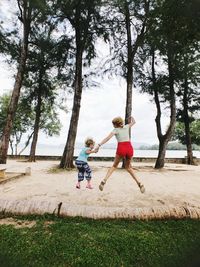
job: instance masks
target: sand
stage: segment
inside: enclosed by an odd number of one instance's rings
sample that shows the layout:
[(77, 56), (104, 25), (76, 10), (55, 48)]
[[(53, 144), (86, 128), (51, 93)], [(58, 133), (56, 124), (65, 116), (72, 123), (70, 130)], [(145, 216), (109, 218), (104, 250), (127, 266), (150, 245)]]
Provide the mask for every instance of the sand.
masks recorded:
[(153, 164), (149, 163), (133, 163), (133, 167), (137, 168), (136, 175), (145, 186), (146, 192), (142, 194), (134, 181), (126, 171), (122, 169), (117, 169), (109, 179), (105, 187), (103, 192), (99, 191), (98, 186), (101, 180), (105, 175), (109, 167), (112, 166), (112, 162), (89, 162), (93, 172), (92, 183), (95, 188), (91, 190), (86, 188), (86, 181), (82, 182), (81, 189), (76, 189), (75, 185), (77, 181), (77, 171), (56, 170), (55, 167), (60, 163), (57, 161), (38, 161), (34, 163), (22, 162), (8, 159), (7, 166), (7, 171), (24, 171), (26, 167), (31, 167), (31, 176), (24, 176), (15, 180), (10, 181), (4, 184), (0, 184), (0, 200), (16, 200), (62, 202), (70, 205), (99, 207), (116, 208), (140, 208), (169, 205), (176, 206), (184, 206), (200, 208), (200, 166), (190, 166), (179, 164), (166, 164), (164, 169), (160, 170), (153, 169)]

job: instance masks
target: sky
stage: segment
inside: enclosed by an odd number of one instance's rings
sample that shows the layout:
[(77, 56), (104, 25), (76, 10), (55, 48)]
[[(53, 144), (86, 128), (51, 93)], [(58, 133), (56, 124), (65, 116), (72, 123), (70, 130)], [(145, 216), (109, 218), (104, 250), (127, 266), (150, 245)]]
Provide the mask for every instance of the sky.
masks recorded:
[[(77, 142), (82, 142), (89, 136), (94, 138), (98, 143), (111, 132), (113, 128), (111, 122), (114, 117), (118, 116), (125, 117), (126, 89), (126, 83), (118, 78), (112, 79), (102, 79), (100, 86), (96, 88), (88, 89), (83, 90), (77, 136)], [(155, 106), (147, 94), (140, 94), (137, 89), (133, 88), (133, 115), (137, 123), (133, 126), (132, 137), (133, 142), (151, 144), (158, 143), (156, 132), (155, 120), (156, 112)], [(68, 114), (63, 111), (59, 112), (62, 125), (60, 136), (56, 137), (46, 137), (44, 134), (40, 133), (39, 138), (39, 143), (44, 144), (63, 144), (66, 142), (68, 129), (71, 115), (71, 111), (73, 98), (71, 94), (66, 101), (66, 105), (69, 110)], [(14, 81), (13, 75), (14, 73), (13, 66), (11, 71), (9, 66), (1, 61), (0, 62), (0, 95), (13, 89)], [(167, 126), (167, 118), (163, 117), (163, 124)], [(111, 142), (115, 142), (112, 139)]]
[[(114, 117), (118, 116), (125, 117), (126, 88), (126, 84), (124, 80), (117, 77), (112, 79), (106, 78), (99, 79), (100, 87), (84, 89), (82, 97), (80, 116), (76, 141), (82, 143), (88, 136), (94, 138), (97, 143), (99, 142), (111, 132), (113, 128), (111, 122)], [(156, 112), (155, 105), (147, 94), (142, 94), (135, 88), (133, 88), (133, 114), (132, 114), (136, 121), (132, 131), (132, 141), (138, 143), (153, 144), (158, 143), (155, 121)], [(40, 133), (38, 142), (41, 144), (63, 144), (66, 142), (69, 125), (71, 115), (71, 111), (66, 114), (64, 111), (59, 111), (60, 119), (63, 126), (60, 133), (60, 136), (56, 137), (47, 137), (42, 133)], [(14, 75), (16, 72), (16, 66), (11, 66), (4, 62), (3, 58), (0, 56), (0, 95), (13, 89), (14, 81)], [(96, 60), (95, 65), (108, 55), (109, 51), (108, 47), (104, 46), (100, 43), (99, 45), (98, 60)], [(12, 18), (13, 9), (9, 15), (9, 8), (5, 1), (1, 2), (0, 9), (4, 6), (6, 13), (8, 12), (7, 18)], [(66, 101), (67, 108), (71, 109), (73, 99), (70, 95)], [(168, 121), (167, 116), (162, 117), (163, 129), (166, 128)], [(109, 142), (115, 142), (113, 139)]]

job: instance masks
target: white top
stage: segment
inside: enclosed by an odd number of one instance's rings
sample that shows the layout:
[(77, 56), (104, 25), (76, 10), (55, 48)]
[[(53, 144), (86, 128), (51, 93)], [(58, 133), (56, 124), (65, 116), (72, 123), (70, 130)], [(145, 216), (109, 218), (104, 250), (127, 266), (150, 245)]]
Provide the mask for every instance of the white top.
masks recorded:
[(116, 138), (118, 142), (126, 142), (130, 141), (129, 132), (129, 125), (127, 124), (122, 127), (124, 128), (114, 128), (112, 132), (113, 133), (114, 133)]

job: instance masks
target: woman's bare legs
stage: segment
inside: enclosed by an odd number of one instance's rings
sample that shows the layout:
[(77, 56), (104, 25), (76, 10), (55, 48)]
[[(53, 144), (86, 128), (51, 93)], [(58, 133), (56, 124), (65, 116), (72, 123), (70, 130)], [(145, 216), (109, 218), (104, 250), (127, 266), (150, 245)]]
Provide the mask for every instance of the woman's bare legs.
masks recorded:
[(126, 169), (136, 182), (140, 189), (141, 193), (144, 193), (145, 191), (144, 185), (141, 183), (139, 181), (135, 174), (135, 173), (131, 165), (131, 161), (132, 157), (128, 158), (130, 157), (127, 157), (125, 163), (125, 167)]
[(99, 188), (102, 192), (103, 190), (103, 188), (108, 179), (116, 169), (120, 161), (121, 157), (118, 155), (116, 155), (115, 158), (114, 162), (112, 167), (110, 168), (109, 169), (105, 177), (101, 182), (99, 186)]

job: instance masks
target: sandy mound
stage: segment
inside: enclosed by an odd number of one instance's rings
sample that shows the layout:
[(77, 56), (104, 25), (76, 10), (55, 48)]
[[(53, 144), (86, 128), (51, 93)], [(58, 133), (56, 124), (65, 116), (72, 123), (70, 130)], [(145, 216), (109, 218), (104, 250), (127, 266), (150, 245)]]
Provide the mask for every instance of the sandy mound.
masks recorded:
[(200, 167), (174, 164), (166, 164), (165, 168), (160, 171), (154, 170), (152, 164), (142, 163), (132, 164), (136, 169), (136, 174), (140, 181), (145, 185), (146, 192), (142, 195), (135, 182), (125, 170), (119, 169), (115, 171), (108, 181), (103, 192), (99, 191), (98, 186), (101, 180), (106, 174), (108, 167), (113, 164), (110, 162), (89, 162), (93, 172), (92, 182), (95, 189), (90, 190), (86, 188), (86, 181), (82, 182), (81, 189), (79, 190), (75, 188), (77, 177), (77, 170), (68, 171), (55, 169), (59, 162), (51, 161), (39, 161), (35, 163), (18, 162), (11, 160), (8, 163), (8, 168), (15, 170), (22, 169), (30, 166), (32, 171), (30, 176), (26, 176), (0, 185), (1, 200), (20, 201), (34, 201), (34, 203), (40, 202), (65, 203), (67, 206), (79, 208), (92, 207), (92, 209), (101, 208), (101, 213), (105, 207), (106, 212), (115, 208), (122, 209), (128, 209), (160, 207), (181, 207), (181, 206), (200, 209)]

